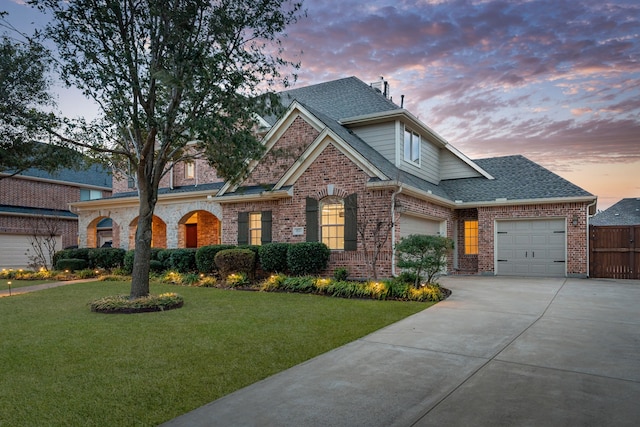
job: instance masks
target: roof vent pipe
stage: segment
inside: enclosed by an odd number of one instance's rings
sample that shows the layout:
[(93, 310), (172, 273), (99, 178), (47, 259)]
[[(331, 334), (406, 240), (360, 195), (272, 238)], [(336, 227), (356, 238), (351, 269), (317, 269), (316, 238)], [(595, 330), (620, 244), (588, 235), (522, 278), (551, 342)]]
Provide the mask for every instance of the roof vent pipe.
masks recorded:
[(405, 94), (401, 95), (401, 102), (400, 107), (403, 108), (404, 100), (404, 95)]

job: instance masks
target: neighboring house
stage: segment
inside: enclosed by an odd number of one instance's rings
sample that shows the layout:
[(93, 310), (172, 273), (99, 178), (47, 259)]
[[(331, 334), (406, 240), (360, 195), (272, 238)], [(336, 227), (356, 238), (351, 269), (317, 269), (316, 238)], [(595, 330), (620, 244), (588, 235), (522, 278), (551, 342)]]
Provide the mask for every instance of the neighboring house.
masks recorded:
[[(99, 166), (93, 166), (85, 170), (63, 170), (52, 174), (36, 169), (31, 169), (14, 176), (1, 173), (0, 186), (0, 268), (13, 269), (28, 267), (34, 255), (32, 244), (35, 240), (52, 236), (57, 250), (78, 244), (78, 216), (69, 210), (69, 203), (111, 196), (111, 175)], [(102, 231), (104, 241), (111, 240), (109, 228)]]
[(598, 213), (590, 220), (590, 224), (596, 226), (615, 226), (640, 225), (640, 198), (625, 198), (603, 211)]
[[(447, 266), (450, 272), (471, 274), (587, 277), (587, 224), (589, 215), (595, 213), (596, 197), (522, 156), (512, 156), (470, 160), (411, 113), (390, 101), (381, 91), (352, 77), (283, 92), (280, 99), (288, 109), (280, 118), (264, 117), (266, 155), (252, 163), (247, 178), (237, 186), (222, 181), (204, 161), (174, 165), (161, 187), (153, 221), (153, 247), (197, 247), (217, 243), (240, 244), (265, 244), (271, 242), (323, 241), (332, 249), (328, 274), (338, 267), (347, 267), (352, 277), (371, 277), (365, 265), (366, 253), (382, 241), (377, 268), (381, 278), (397, 274), (393, 247), (402, 237), (412, 234), (432, 234), (452, 237), (456, 246)], [(131, 179), (120, 177), (114, 181), (114, 197), (72, 204), (79, 216), (81, 245), (94, 246), (98, 223), (107, 217), (113, 220), (114, 247), (133, 248), (139, 203)]]

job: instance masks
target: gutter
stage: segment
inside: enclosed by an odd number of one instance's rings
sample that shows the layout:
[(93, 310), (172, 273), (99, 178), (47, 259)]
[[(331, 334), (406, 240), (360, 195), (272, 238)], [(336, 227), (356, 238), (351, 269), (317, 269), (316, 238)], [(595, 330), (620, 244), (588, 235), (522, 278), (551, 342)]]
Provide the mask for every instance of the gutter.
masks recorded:
[(392, 263), (391, 270), (392, 276), (396, 276), (396, 257), (395, 253), (396, 227), (395, 214), (396, 196), (402, 192), (403, 186), (400, 184), (397, 190), (392, 194), (391, 201), (391, 208), (392, 228), (391, 230), (392, 234), (391, 238), (392, 248), (392, 255), (391, 259)]
[(586, 214), (586, 249), (587, 253), (586, 260), (587, 261), (586, 276), (589, 277), (590, 271), (590, 256), (589, 235), (589, 231), (590, 223), (589, 225), (590, 213), (591, 207), (594, 207), (595, 212), (595, 207), (597, 203), (597, 197), (591, 204), (587, 205)]

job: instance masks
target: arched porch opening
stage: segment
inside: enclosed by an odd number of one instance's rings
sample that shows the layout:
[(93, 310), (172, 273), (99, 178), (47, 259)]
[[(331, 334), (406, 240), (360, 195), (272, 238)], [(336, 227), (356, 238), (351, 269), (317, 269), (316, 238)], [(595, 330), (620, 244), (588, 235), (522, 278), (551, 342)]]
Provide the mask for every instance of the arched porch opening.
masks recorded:
[(183, 248), (195, 248), (210, 245), (220, 244), (221, 228), (221, 222), (216, 216), (205, 210), (196, 210), (188, 213), (181, 218), (178, 224), (178, 247)]
[[(152, 235), (151, 248), (167, 248), (167, 227), (165, 222), (161, 219), (155, 215), (154, 215), (152, 219)], [(137, 230), (138, 220), (138, 216), (129, 224), (129, 249), (135, 249), (135, 235)]]
[(109, 247), (119, 247), (119, 235), (117, 232), (119, 228), (118, 224), (114, 222), (111, 218), (104, 216), (100, 216), (91, 221), (87, 227), (87, 236), (86, 247), (90, 248)]

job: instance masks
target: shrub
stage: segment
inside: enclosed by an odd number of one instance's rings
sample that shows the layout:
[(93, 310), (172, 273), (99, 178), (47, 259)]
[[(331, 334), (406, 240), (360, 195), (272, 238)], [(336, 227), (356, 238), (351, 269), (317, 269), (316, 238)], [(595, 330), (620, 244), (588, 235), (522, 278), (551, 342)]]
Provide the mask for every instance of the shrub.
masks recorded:
[(126, 274), (131, 274), (133, 269), (134, 257), (135, 251), (133, 250), (128, 250), (125, 254), (123, 260), (123, 269)]
[(95, 248), (89, 250), (88, 254), (89, 258), (89, 264), (91, 268), (99, 268), (110, 269), (122, 266), (126, 252), (124, 249), (114, 248)]
[(252, 275), (255, 264), (255, 253), (249, 249), (226, 249), (217, 253), (215, 257), (215, 262), (219, 270), (222, 277), (225, 278), (232, 273), (244, 273), (250, 276)]
[(214, 287), (217, 285), (217, 281), (215, 277), (209, 276), (204, 276), (206, 277), (201, 277), (198, 283), (194, 284), (194, 286), (203, 287)]
[(315, 291), (315, 286), (314, 279), (309, 276), (295, 276), (293, 277), (287, 277), (282, 283), (281, 289), (287, 291), (305, 293), (310, 293)]
[(432, 283), (435, 279), (446, 266), (447, 262), (447, 255), (453, 250), (454, 244), (453, 240), (449, 238), (441, 236), (419, 235), (411, 235), (402, 238), (395, 248), (398, 255), (398, 266), (401, 268), (406, 268), (415, 273), (417, 277), (414, 285), (418, 287), (423, 272), (425, 273), (427, 283)]
[(183, 276), (181, 273), (174, 271), (168, 271), (162, 276), (161, 281), (164, 283), (172, 284), (177, 285), (182, 285), (183, 283)]
[(66, 249), (56, 252), (53, 257), (53, 265), (55, 266), (59, 260), (64, 259), (83, 259), (89, 263), (89, 254), (90, 248), (75, 248), (73, 249)]
[(263, 270), (269, 272), (275, 272), (280, 273), (288, 271), (287, 258), (287, 254), (290, 243), (271, 243), (260, 246), (259, 252), (260, 258), (260, 264)]
[(287, 276), (283, 274), (274, 274), (262, 282), (260, 289), (263, 291), (272, 291), (279, 290), (282, 286), (283, 283)]
[(164, 264), (160, 261), (156, 259), (151, 259), (150, 262), (150, 271), (157, 273), (161, 273), (161, 272), (165, 271), (165, 269)]
[(209, 274), (213, 273), (217, 271), (217, 267), (215, 263), (215, 257), (217, 253), (223, 250), (232, 249), (236, 247), (233, 245), (209, 245), (197, 249), (196, 254), (196, 262), (197, 270), (202, 273)]
[(246, 286), (250, 285), (251, 283), (247, 274), (243, 272), (241, 273), (232, 273), (226, 277), (226, 284), (232, 288)]
[(200, 281), (200, 277), (198, 274), (192, 273), (188, 273), (190, 274), (185, 274), (182, 279), (182, 285), (189, 286), (194, 286)]
[(73, 271), (86, 269), (88, 266), (88, 262), (84, 259), (73, 258), (69, 259), (61, 259), (57, 261), (56, 268), (58, 270), (64, 271), (66, 270)]
[(341, 267), (340, 268), (336, 268), (333, 275), (334, 279), (338, 281), (343, 281), (347, 279), (349, 275), (349, 272), (347, 268)]
[(197, 271), (196, 260), (196, 249), (185, 248), (183, 249), (176, 249), (166, 250), (160, 253), (170, 252), (170, 268), (178, 271), (182, 273), (186, 273), (193, 272)]
[(236, 248), (241, 249), (246, 249), (250, 250), (255, 253), (254, 254), (255, 256), (254, 261), (254, 265), (252, 270), (254, 273), (257, 269), (261, 267), (260, 261), (259, 250), (261, 246), (255, 245), (241, 245)]
[(289, 245), (287, 256), (288, 269), (295, 275), (301, 276), (306, 275), (319, 273), (326, 268), (329, 260), (330, 252), (329, 248), (323, 243), (319, 242), (303, 242)]
[(84, 279), (97, 277), (98, 273), (93, 269), (84, 269), (75, 272), (75, 276), (79, 279)]
[(171, 257), (172, 251), (168, 249), (162, 249), (157, 252), (156, 256), (158, 261), (160, 261), (163, 265), (165, 270), (168, 270), (172, 268), (171, 265)]

